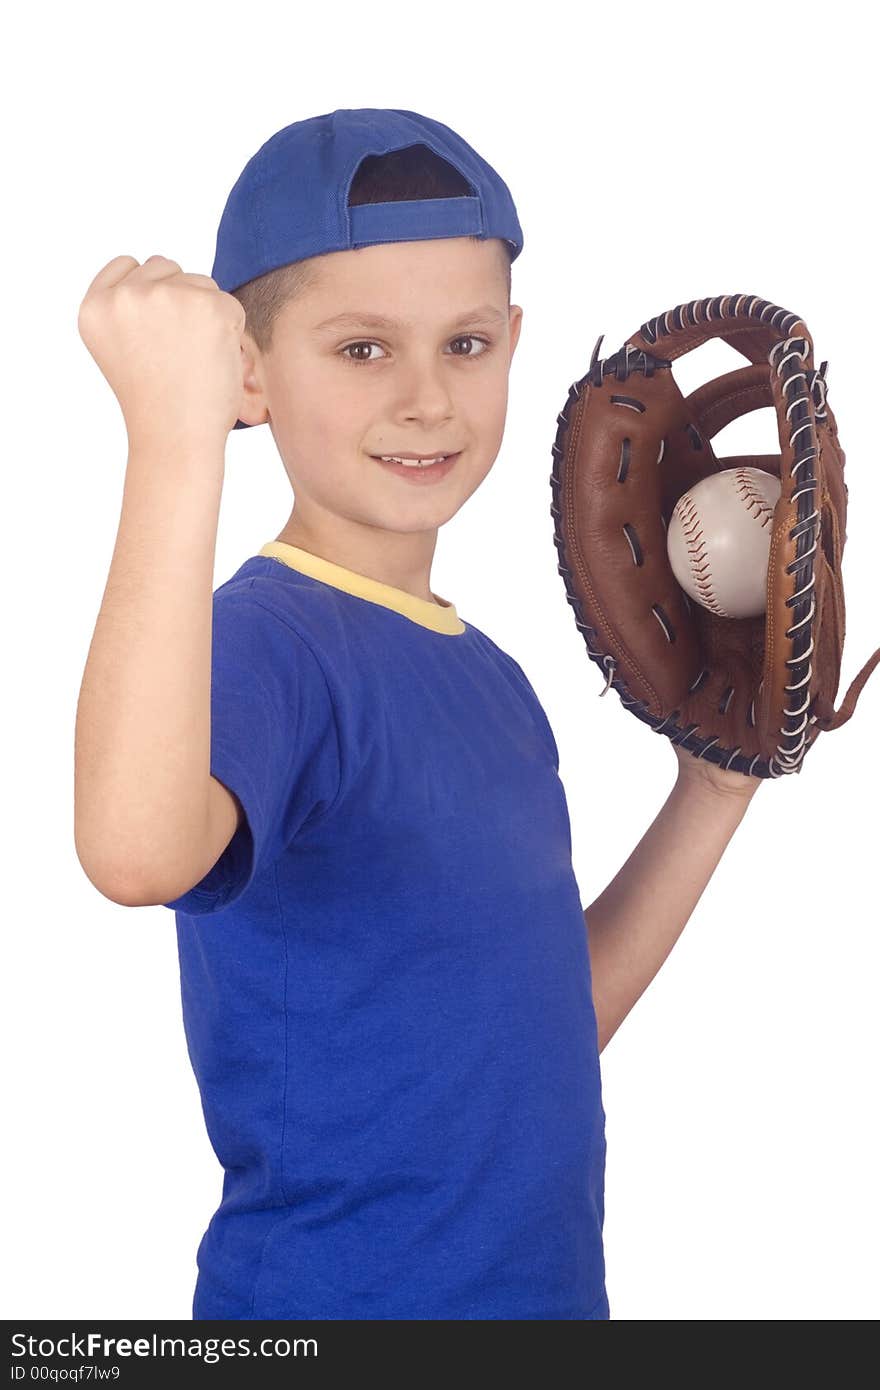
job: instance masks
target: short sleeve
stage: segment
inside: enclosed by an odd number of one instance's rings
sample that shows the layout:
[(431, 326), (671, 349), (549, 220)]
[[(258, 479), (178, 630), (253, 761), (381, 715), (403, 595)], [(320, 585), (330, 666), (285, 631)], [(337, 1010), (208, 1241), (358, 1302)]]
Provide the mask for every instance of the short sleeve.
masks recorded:
[(531, 697), (534, 713), (539, 729), (548, 746), (554, 768), (558, 773), (560, 757), (557, 743), (547, 714), (536, 692), (520, 666), (514, 662), (524, 682)]
[(210, 772), (240, 800), (245, 815), (223, 853), (201, 881), (179, 897), (162, 905), (189, 915), (220, 911), (239, 899), (257, 876), (271, 867), (308, 819), (321, 816), (337, 798), (341, 776), (335, 714), (325, 674), (309, 643), (277, 612), (254, 594), (251, 583), (220, 587), (213, 596)]
[(496, 646), (496, 650), (508, 661), (514, 670), (526, 694), (538, 730), (550, 753), (554, 768), (558, 774), (560, 757), (557, 743), (547, 715), (538, 696), (520, 664), (508, 653)]

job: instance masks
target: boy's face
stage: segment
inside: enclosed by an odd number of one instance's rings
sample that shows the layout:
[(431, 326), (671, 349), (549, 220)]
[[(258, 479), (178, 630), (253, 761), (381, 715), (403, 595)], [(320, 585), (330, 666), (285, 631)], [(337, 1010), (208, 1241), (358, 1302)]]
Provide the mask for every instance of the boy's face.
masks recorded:
[[(344, 519), (356, 533), (364, 526), (387, 533), (433, 532), (453, 516), (488, 474), (502, 443), (508, 395), (508, 372), (520, 331), (522, 308), (509, 305), (500, 242), (463, 237), (385, 244), (326, 255), (313, 261), (316, 281), (286, 306), (276, 321), (271, 351), (262, 355), (247, 338), (242, 418), (257, 424), (267, 419), (295, 492), (295, 515), (312, 537)], [(427, 455), (461, 453), (446, 475), (399, 476), (373, 456), (403, 453)], [(327, 326), (324, 322), (343, 313), (357, 316), (343, 326)], [(377, 328), (366, 320), (378, 314), (395, 323)]]

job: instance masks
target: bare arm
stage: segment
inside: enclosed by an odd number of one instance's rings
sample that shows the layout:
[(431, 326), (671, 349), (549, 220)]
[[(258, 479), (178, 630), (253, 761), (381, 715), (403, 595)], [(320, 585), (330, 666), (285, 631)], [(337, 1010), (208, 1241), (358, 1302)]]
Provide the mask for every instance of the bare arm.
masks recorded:
[(205, 873), (221, 852), (208, 834), (212, 808), (210, 796), (210, 697), (213, 570), (223, 471), (223, 450), (218, 445), (172, 444), (156, 441), (130, 446), (120, 522), (114, 553), (88, 656), (78, 702), (75, 741), (75, 835), (77, 855), (88, 877), (103, 894), (121, 902), (169, 900), (177, 883), (184, 892), (203, 849)]
[(585, 911), (600, 1049), (602, 1050), (665, 961), (682, 932), (761, 782), (743, 777), (731, 790), (714, 784), (692, 757), (693, 768), (683, 764), (668, 799), (617, 875)]
[(142, 264), (126, 254), (110, 260), (94, 278), (79, 309), (79, 333), (118, 399), (128, 431), (128, 460), (117, 540), (79, 694), (75, 739), (75, 844), (86, 875), (104, 895), (127, 905), (171, 901), (199, 881), (218, 859), (241, 815), (240, 804), (210, 773), (210, 719), (214, 555), (225, 464), (225, 442), (241, 408), (243, 307), (208, 276), (183, 272), (178, 262), (154, 254)]

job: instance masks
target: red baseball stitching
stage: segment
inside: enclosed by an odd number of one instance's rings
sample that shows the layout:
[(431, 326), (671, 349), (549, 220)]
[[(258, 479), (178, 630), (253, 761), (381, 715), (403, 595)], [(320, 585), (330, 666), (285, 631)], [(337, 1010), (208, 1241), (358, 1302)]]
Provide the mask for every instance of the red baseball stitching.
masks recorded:
[(743, 499), (748, 503), (750, 512), (754, 504), (758, 509), (753, 515), (762, 517), (761, 524), (763, 529), (768, 524), (772, 524), (775, 509), (769, 505), (762, 493), (758, 490), (746, 469), (741, 468), (733, 470), (736, 490)]
[(678, 516), (684, 532), (692, 576), (702, 603), (720, 616), (727, 616), (715, 597), (712, 585), (712, 578), (697, 510), (691, 498), (686, 495), (678, 500), (673, 513)]

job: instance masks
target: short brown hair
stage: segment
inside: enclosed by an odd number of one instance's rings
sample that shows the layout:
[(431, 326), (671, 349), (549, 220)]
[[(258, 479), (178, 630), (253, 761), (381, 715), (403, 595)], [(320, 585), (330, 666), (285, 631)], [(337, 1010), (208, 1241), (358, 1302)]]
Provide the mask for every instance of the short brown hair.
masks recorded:
[[(422, 144), (416, 144), (384, 155), (366, 156), (358, 167), (350, 190), (349, 205), (353, 206), (371, 203), (466, 196), (473, 192), (464, 177), (446, 161)], [(280, 267), (250, 281), (231, 291), (247, 312), (245, 328), (262, 353), (271, 348), (274, 324), (282, 308), (314, 281), (314, 257)], [(512, 247), (503, 239), (500, 243), (506, 280), (508, 304), (510, 302)]]

